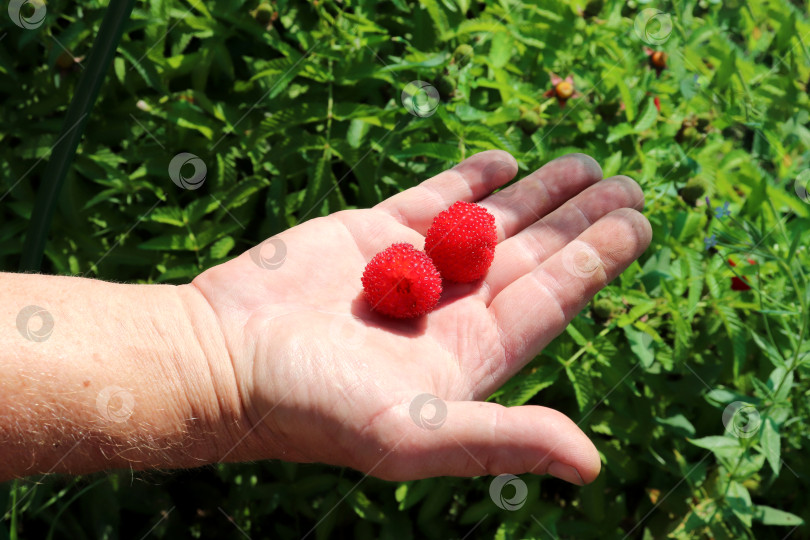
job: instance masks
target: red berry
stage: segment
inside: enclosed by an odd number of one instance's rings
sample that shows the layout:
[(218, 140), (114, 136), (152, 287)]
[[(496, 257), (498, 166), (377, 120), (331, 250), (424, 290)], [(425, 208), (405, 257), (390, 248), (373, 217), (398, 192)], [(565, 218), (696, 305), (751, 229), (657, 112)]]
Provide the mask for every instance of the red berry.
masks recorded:
[(476, 204), (458, 201), (448, 209), (438, 214), (427, 233), (425, 245), (425, 250), (432, 260), (443, 277), (448, 280), (465, 283), (475, 281), (485, 276), (493, 260), (497, 237), (494, 217), (483, 207)]
[(375, 255), (367, 265), (362, 276), (362, 282), (367, 299), (374, 310), (392, 317), (403, 318), (417, 317), (433, 310), (438, 302), (442, 292), (441, 276), (431, 260), (426, 253), (417, 250), (409, 243), (397, 243)]
[[(734, 275), (731, 279), (731, 289), (735, 291), (746, 291), (752, 289), (746, 276), (739, 277)], [(733, 268), (737, 266), (733, 260), (729, 257), (728, 262)], [(752, 265), (756, 264), (755, 260), (748, 258), (747, 262)]]

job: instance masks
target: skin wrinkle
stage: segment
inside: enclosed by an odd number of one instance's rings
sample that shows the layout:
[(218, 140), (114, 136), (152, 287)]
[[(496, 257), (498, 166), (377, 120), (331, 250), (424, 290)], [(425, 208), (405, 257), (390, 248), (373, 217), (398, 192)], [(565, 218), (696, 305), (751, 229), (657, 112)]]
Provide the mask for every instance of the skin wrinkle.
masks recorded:
[[(487, 452), (484, 456), (484, 473), (490, 476), (495, 476), (501, 473), (504, 469), (498, 461), (503, 458), (496, 452)], [(489, 429), (491, 439), (496, 440), (496, 435), (499, 431), (499, 426), (503, 424), (503, 419), (506, 409), (496, 405), (493, 410), (492, 419)]]
[[(563, 323), (569, 319), (563, 306), (563, 302), (559, 292), (563, 287), (555, 277), (542, 267), (538, 267), (537, 269), (529, 274), (539, 287), (543, 290), (547, 292), (555, 304), (560, 314), (560, 319)], [(544, 276), (557, 287), (548, 286), (541, 278), (540, 273)]]
[[(499, 337), (498, 342), (501, 348), (503, 360), (506, 365), (503, 370), (509, 369), (509, 365), (512, 363), (508, 353), (508, 350), (506, 344), (506, 334), (495, 311), (488, 306), (487, 311), (493, 322)], [(497, 379), (495, 376), (495, 370), (490, 370), (490, 373), (493, 378), (495, 383), (497, 383)], [(474, 398), (478, 399), (479, 395)]]
[[(424, 184), (420, 186), (424, 192), (425, 192), (438, 202), (440, 207), (445, 208), (450, 206), (440, 192), (428, 184)], [(454, 171), (456, 177), (464, 177), (461, 173), (457, 171)]]
[[(222, 329), (223, 324), (204, 292), (192, 281), (187, 290), (195, 291), (198, 296), (203, 300), (210, 311), (210, 315), (217, 321), (216, 328), (220, 344), (224, 345), (224, 350), (228, 357), (229, 374), (229, 382), (233, 383), (237, 397), (236, 402), (239, 407), (237, 411), (226, 410), (226, 406), (234, 405), (227, 400), (227, 396), (222, 394), (218, 385), (213, 382), (218, 379), (211, 365), (211, 356), (204, 353), (199, 331), (192, 323), (190, 325), (197, 340), (197, 345), (204, 358), (208, 359), (205, 364), (211, 383), (208, 387), (212, 387), (218, 408), (219, 418), (229, 419), (225, 427), (230, 426), (232, 421), (245, 416), (244, 403), (237, 384), (236, 370), (233, 353), (230, 349)], [(178, 300), (189, 321), (193, 320), (190, 307), (178, 293)], [(208, 430), (213, 434), (216, 430), (209, 427)], [(216, 449), (219, 455), (221, 449)]]
[[(550, 189), (546, 184), (545, 178), (541, 175), (540, 171), (536, 171), (532, 176), (534, 180), (535, 177), (537, 181), (531, 183), (531, 185), (536, 185), (543, 188), (544, 195), (541, 197), (537, 197), (536, 201), (533, 199), (535, 203), (535, 207), (529, 207), (532, 212), (539, 220), (540, 218), (539, 212), (535, 211), (536, 207), (541, 209), (553, 200)], [(547, 209), (546, 214), (548, 213), (549, 209)]]
[[(495, 224), (498, 244), (499, 244), (507, 239), (506, 235), (507, 233), (504, 223), (506, 222), (505, 213), (497, 207), (490, 205), (481, 204), (495, 217)], [(518, 185), (516, 184), (508, 189), (511, 189)], [(496, 197), (498, 194), (495, 194)]]
[(586, 213), (583, 209), (572, 200), (567, 204), (574, 208), (581, 216), (584, 221), (586, 226), (581, 229), (584, 230), (593, 225), (593, 223)]
[(370, 260), (371, 258), (368, 253), (364, 253), (364, 251), (357, 241), (355, 237), (352, 233), (350, 227), (344, 218), (346, 216), (341, 217), (339, 216), (340, 212), (334, 215), (336, 216), (338, 222), (346, 232), (348, 236), (353, 243), (359, 253), (364, 257)]
[[(553, 236), (555, 240), (562, 236), (560, 232), (549, 223), (547, 218), (543, 218), (543, 219), (537, 222), (544, 230), (550, 232)], [(541, 245), (544, 249), (544, 255), (548, 255), (550, 257), (551, 255), (548, 249)], [(540, 231), (538, 231), (536, 235), (532, 235), (532, 237), (539, 236)]]
[[(497, 378), (498, 370), (497, 366), (503, 365), (503, 363), (488, 355), (480, 355), (484, 358), (487, 358), (481, 363), (489, 368), (487, 370), (492, 386), (497, 386)], [(502, 367), (500, 371), (504, 370)]]
[(519, 251), (520, 253), (528, 256), (528, 259), (532, 268), (538, 267), (541, 264), (547, 259), (549, 255), (548, 251), (544, 246), (541, 240), (536, 240), (536, 246), (540, 248), (539, 250), (529, 245), (529, 238), (525, 236), (520, 236), (518, 237), (521, 249)]
[[(461, 170), (458, 165), (445, 172), (452, 173), (458, 180), (458, 187), (465, 189), (467, 193), (463, 198), (467, 199), (467, 198), (471, 199), (474, 195), (474, 191), (471, 186), (471, 184), (467, 177)], [(447, 199), (439, 194), (445, 205), (449, 207)], [(438, 193), (432, 185), (428, 185), (430, 190)], [(451, 204), (456, 201), (450, 201)]]

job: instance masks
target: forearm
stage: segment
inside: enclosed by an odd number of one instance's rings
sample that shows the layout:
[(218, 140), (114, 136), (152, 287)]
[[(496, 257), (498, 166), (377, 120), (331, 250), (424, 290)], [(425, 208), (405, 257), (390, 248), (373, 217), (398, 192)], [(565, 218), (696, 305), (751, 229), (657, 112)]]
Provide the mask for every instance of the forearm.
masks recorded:
[[(82, 473), (109, 468), (186, 467), (214, 462), (238, 437), (243, 416), (224, 340), (206, 300), (191, 286), (116, 284), (82, 278), (0, 273), (1, 317), (0, 342), (0, 482), (18, 476), (50, 472)], [(27, 306), (40, 306), (42, 311)]]

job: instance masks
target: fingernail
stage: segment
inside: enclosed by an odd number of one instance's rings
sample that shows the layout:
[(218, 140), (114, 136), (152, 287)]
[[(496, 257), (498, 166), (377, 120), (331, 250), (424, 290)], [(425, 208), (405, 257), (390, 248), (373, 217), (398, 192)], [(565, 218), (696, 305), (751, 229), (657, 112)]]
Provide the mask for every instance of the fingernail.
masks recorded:
[(576, 485), (583, 486), (584, 482), (578, 471), (574, 467), (558, 462), (552, 462), (548, 467), (546, 472), (553, 476)]

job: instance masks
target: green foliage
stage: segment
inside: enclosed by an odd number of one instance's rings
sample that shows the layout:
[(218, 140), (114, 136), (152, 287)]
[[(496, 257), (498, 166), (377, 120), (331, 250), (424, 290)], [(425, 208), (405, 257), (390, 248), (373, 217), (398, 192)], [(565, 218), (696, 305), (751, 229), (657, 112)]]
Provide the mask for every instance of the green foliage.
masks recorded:
[[(586, 538), (641, 537), (808, 538), (810, 492), (805, 455), (810, 442), (807, 249), (810, 206), (795, 194), (794, 179), (810, 166), (809, 55), (804, 38), (810, 30), (805, 6), (789, 2), (677, 2), (656, 7), (671, 15), (672, 31), (655, 49), (667, 52), (667, 68), (657, 75), (633, 26), (647, 2), (471, 2), (467, 0), (369, 1), (144, 0), (137, 4), (62, 193), (46, 254), (45, 271), (127, 281), (180, 283), (301, 221), (345, 208), (368, 207), (482, 150), (498, 148), (514, 153), (524, 174), (565, 152), (580, 151), (597, 157), (606, 175), (627, 174), (641, 183), (654, 236), (651, 248), (583, 312), (567, 331), (490, 399), (508, 405), (543, 404), (568, 413), (597, 444), (604, 467), (595, 483), (579, 489), (549, 477), (523, 476), (530, 492), (526, 506), (512, 513), (495, 507), (488, 493), (489, 479), (438, 478), (396, 485), (331, 467), (272, 463), (221, 466), (171, 476), (117, 474), (14, 482), (0, 487), (0, 538), (237, 537), (236, 525), (253, 538), (410, 537)], [(0, 267), (15, 270), (42, 173), (107, 3), (52, 0), (43, 26), (26, 31), (0, 16), (0, 94), (3, 99), (0, 153)], [(203, 187), (186, 191), (173, 183), (168, 171), (173, 158), (184, 151), (199, 156), (208, 172)], [(437, 86), (441, 97), (430, 114), (411, 115), (401, 101), (402, 90), (415, 79)], [(543, 92), (551, 88), (549, 72), (572, 76), (580, 95), (561, 105)], [(735, 276), (751, 289), (732, 290)]]

